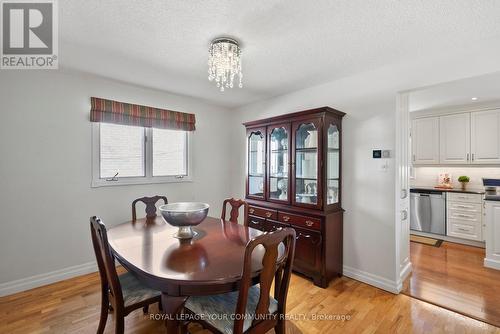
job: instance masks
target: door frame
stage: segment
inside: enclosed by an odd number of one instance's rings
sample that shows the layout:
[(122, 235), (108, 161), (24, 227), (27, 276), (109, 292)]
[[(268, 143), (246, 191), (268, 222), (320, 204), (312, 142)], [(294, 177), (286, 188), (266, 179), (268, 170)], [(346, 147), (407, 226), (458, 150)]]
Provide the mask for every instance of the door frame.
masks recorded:
[(410, 193), (409, 189), (410, 171), (410, 157), (411, 153), (410, 144), (410, 120), (409, 101), (410, 91), (397, 92), (396, 101), (396, 133), (395, 164), (396, 168), (395, 175), (396, 179), (395, 188), (395, 275), (397, 286), (397, 293), (401, 292), (403, 288), (403, 283), (412, 271), (412, 266), (410, 258), (410, 243), (409, 239), (410, 233), (410, 213), (409, 202)]

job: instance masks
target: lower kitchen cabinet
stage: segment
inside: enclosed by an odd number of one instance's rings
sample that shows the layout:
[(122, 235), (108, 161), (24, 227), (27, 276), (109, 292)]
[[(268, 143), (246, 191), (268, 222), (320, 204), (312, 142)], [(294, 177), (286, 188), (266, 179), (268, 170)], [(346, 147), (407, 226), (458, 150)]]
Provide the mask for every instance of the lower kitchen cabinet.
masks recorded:
[(486, 257), (484, 261), (484, 266), (500, 270), (500, 201), (490, 201), (486, 200), (485, 203), (485, 209), (486, 227), (485, 231), (486, 237)]
[(260, 206), (251, 205), (249, 209), (248, 222), (249, 226), (266, 232), (270, 232), (283, 227), (290, 227), (294, 229), (296, 233), (296, 242), (295, 257), (293, 267), (294, 271), (313, 279), (315, 285), (322, 287), (327, 287), (330, 280), (334, 278), (342, 275), (342, 211), (338, 211), (322, 215), (314, 216), (302, 213), (300, 208), (296, 211), (292, 211), (284, 209), (276, 209)]
[(477, 241), (483, 241), (483, 226), (482, 195), (478, 194), (458, 193), (449, 192), (447, 195), (447, 235), (453, 237)]

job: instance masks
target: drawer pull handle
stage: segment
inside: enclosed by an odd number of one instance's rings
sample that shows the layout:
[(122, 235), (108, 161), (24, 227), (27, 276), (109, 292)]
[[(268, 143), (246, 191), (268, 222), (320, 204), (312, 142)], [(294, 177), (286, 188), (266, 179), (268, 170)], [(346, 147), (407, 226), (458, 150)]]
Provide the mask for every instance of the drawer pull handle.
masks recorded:
[(288, 222), (290, 219), (290, 217), (288, 216), (283, 216), (283, 220), (286, 222)]
[(314, 222), (309, 220), (305, 221), (305, 224), (309, 227), (313, 226), (314, 224)]
[(468, 215), (461, 214), (457, 214), (457, 216), (465, 218), (469, 218), (471, 219), (474, 218)]
[(266, 214), (265, 214), (267, 218), (268, 218), (272, 217), (272, 213), (270, 212), (266, 212)]
[(469, 209), (473, 209), (472, 208), (471, 206), (461, 205), (456, 205), (456, 207)]
[(468, 232), (470, 231), (464, 228), (458, 228), (458, 230), (466, 232)]
[(250, 221), (253, 223), (251, 224), (260, 225), (260, 222), (256, 221)]
[(254, 213), (256, 211), (252, 208), (250, 208), (249, 211), (250, 213)]
[(311, 235), (299, 233), (296, 237), (296, 239), (299, 239), (301, 237), (307, 238), (311, 238)]

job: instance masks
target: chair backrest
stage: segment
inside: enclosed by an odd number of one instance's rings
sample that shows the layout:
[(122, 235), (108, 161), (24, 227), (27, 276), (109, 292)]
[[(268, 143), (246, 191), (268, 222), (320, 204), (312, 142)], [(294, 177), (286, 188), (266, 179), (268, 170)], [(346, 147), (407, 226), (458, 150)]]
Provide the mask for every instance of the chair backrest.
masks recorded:
[(111, 252), (108, 241), (106, 228), (100, 218), (94, 216), (90, 218), (91, 233), (93, 246), (99, 270), (102, 285), (109, 289), (112, 296), (112, 303), (115, 308), (123, 304), (123, 296), (118, 276), (115, 265), (114, 258)]
[[(249, 289), (252, 284), (252, 256), (253, 252), (257, 246), (262, 245), (265, 251), (262, 260), (262, 270), (259, 277), (260, 289), (260, 296), (255, 311), (255, 316), (252, 325), (270, 318), (269, 310), (271, 286), (273, 281), (275, 283), (274, 296), (278, 303), (278, 315), (284, 315), (286, 311), (286, 301), (291, 274), (294, 256), (296, 235), (295, 230), (291, 228), (281, 228), (273, 232), (263, 234), (249, 241), (246, 247), (242, 277), (237, 305), (235, 312), (236, 317), (234, 323), (233, 333), (237, 334), (243, 332), (243, 327), (246, 313), (246, 309)], [(280, 252), (280, 244), (283, 245), (283, 253)]]
[(144, 203), (146, 206), (146, 218), (148, 219), (152, 219), (156, 217), (157, 216), (156, 211), (157, 211), (156, 204), (159, 200), (163, 200), (164, 204), (168, 204), (168, 199), (164, 196), (160, 196), (156, 195), (158, 196), (149, 197), (145, 197), (139, 198), (133, 201), (132, 204), (132, 219), (134, 222), (137, 218), (136, 209), (136, 203), (140, 201)]
[(223, 205), (221, 218), (222, 220), (226, 220), (226, 214), (227, 204), (230, 204), (231, 207), (230, 216), (228, 220), (237, 224), (239, 215), (239, 210), (241, 206), (244, 206), (244, 225), (247, 226), (247, 221), (248, 209), (249, 205), (246, 201), (239, 199), (229, 198), (224, 200)]

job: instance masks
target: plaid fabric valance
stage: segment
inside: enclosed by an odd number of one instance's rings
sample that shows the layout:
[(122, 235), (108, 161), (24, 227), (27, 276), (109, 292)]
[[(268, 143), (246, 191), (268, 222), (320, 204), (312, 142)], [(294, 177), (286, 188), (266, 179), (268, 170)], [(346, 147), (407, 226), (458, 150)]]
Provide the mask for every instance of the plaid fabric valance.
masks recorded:
[(190, 131), (195, 131), (195, 115), (187, 113), (179, 112), (151, 107), (119, 102), (95, 97), (91, 97), (91, 113), (90, 118), (91, 122), (96, 122), (120, 124), (124, 125), (159, 128)]

